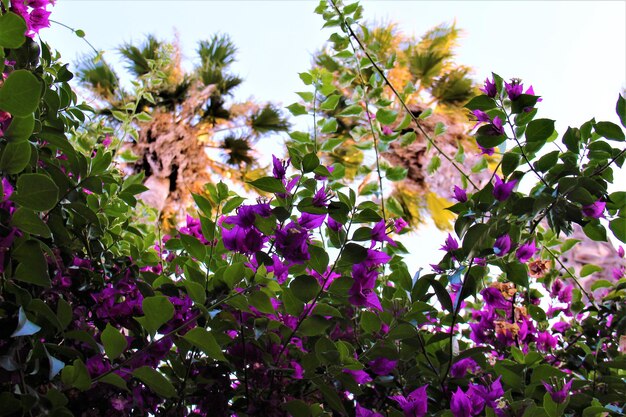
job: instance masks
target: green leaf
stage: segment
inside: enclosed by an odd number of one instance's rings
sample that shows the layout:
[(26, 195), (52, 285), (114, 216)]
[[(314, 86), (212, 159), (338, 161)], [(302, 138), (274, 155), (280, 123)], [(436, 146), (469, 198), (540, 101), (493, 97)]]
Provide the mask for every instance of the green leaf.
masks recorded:
[(386, 178), (391, 181), (396, 182), (394, 181), (399, 181), (405, 178), (406, 178), (408, 171), (407, 169), (401, 166), (397, 166), (395, 167), (391, 167), (386, 170)]
[(384, 125), (389, 125), (393, 123), (396, 119), (398, 115), (398, 112), (396, 111), (384, 108), (380, 108), (377, 112), (376, 116), (376, 120), (377, 120)]
[(11, 221), (12, 225), (25, 232), (46, 238), (50, 238), (51, 234), (50, 230), (44, 221), (33, 211), (22, 207), (19, 207), (12, 216)]
[(263, 313), (269, 314), (273, 314), (275, 311), (270, 299), (266, 293), (258, 289), (257, 291), (248, 296), (249, 303), (258, 310)]
[(603, 269), (602, 267), (592, 264), (587, 264), (582, 267), (580, 272), (580, 276), (583, 277), (593, 274), (593, 273), (602, 271)]
[(144, 384), (160, 396), (168, 398), (175, 397), (177, 393), (176, 390), (170, 381), (163, 375), (151, 367), (149, 366), (143, 366), (132, 371), (132, 375), (140, 380)]
[(190, 255), (199, 260), (203, 261), (206, 256), (206, 248), (196, 237), (182, 233), (181, 232), (180, 238), (184, 248)]
[(110, 373), (98, 379), (98, 382), (103, 382), (112, 385), (125, 391), (129, 391), (125, 380), (118, 375), (114, 373)]
[(273, 193), (285, 193), (286, 191), (284, 184), (276, 178), (270, 177), (264, 177), (247, 183), (262, 191)]
[(548, 153), (543, 156), (536, 162), (534, 164), (535, 169), (541, 172), (545, 172), (555, 166), (558, 161), (559, 153), (561, 153), (557, 150)]
[(617, 125), (611, 122), (606, 121), (604, 122), (599, 122), (594, 125), (595, 131), (601, 136), (611, 140), (622, 141), (626, 140), (624, 133), (621, 128)]
[(326, 273), (329, 262), (329, 256), (327, 252), (321, 247), (314, 245), (309, 245), (309, 252), (310, 256), (309, 265), (312, 268), (317, 272), (323, 275)]
[(310, 275), (301, 275), (292, 280), (289, 286), (294, 296), (304, 303), (308, 302), (312, 300), (316, 297), (319, 292), (321, 288), (316, 278)]
[(79, 359), (75, 359), (72, 365), (67, 366), (63, 369), (61, 374), (61, 378), (64, 384), (74, 387), (82, 391), (88, 390), (91, 386), (91, 379), (89, 375), (88, 371), (84, 363)]
[(44, 287), (50, 287), (50, 279), (48, 273), (48, 265), (46, 259), (43, 254), (40, 244), (37, 240), (31, 239), (23, 243), (16, 248), (12, 255), (19, 263), (14, 273), (15, 279)]
[(300, 333), (306, 336), (318, 336), (324, 333), (325, 331), (332, 323), (324, 318), (319, 316), (311, 316), (304, 319), (300, 328)]
[(292, 114), (294, 116), (303, 115), (307, 114), (307, 111), (305, 107), (301, 104), (298, 103), (294, 103), (286, 107)]
[(114, 327), (107, 323), (106, 327), (101, 336), (101, 340), (103, 344), (106, 355), (112, 360), (116, 359), (126, 350), (127, 346), (127, 342), (126, 337), (122, 335), (118, 329)]
[(188, 332), (182, 337), (186, 340), (203, 351), (208, 356), (213, 359), (221, 361), (227, 361), (222, 351), (222, 349), (216, 340), (212, 333), (201, 327), (195, 327)]
[(347, 107), (338, 114), (339, 117), (344, 116), (342, 117), (353, 116), (359, 116), (363, 113), (363, 109), (360, 105), (354, 104)]
[(485, 111), (498, 107), (494, 99), (484, 95), (473, 97), (464, 107), (470, 110), (481, 110)]
[(174, 307), (167, 297), (163, 296), (153, 296), (144, 298), (142, 305), (144, 316), (142, 323), (147, 330), (151, 333), (156, 332), (161, 326), (172, 318), (174, 314)]
[(441, 122), (437, 122), (437, 123), (434, 130), (434, 137), (440, 136), (441, 135), (445, 133), (447, 129), (446, 125)]
[(27, 27), (23, 18), (15, 13), (9, 11), (6, 14), (0, 15), (0, 47), (4, 48), (15, 49), (20, 47), (25, 41), (25, 34)]
[(609, 222), (609, 228), (613, 233), (615, 237), (624, 243), (626, 243), (626, 218), (617, 218)]
[(491, 126), (486, 125), (479, 128), (476, 133), (476, 140), (479, 144), (485, 148), (493, 148), (501, 144), (507, 139), (507, 135), (494, 135)]
[(323, 125), (320, 131), (322, 133), (327, 134), (336, 132), (336, 131), (338, 127), (338, 123), (336, 119), (334, 118), (329, 118)]
[(337, 94), (332, 94), (334, 95), (329, 96), (325, 101), (320, 104), (320, 108), (323, 110), (334, 110), (336, 107), (339, 101), (341, 96)]
[(56, 204), (58, 200), (59, 189), (49, 176), (41, 174), (24, 174), (18, 178), (16, 186), (16, 191), (11, 199), (21, 206), (36, 211), (46, 211), (52, 209)]
[(594, 221), (587, 223), (583, 228), (584, 233), (590, 238), (595, 241), (607, 241), (606, 230), (603, 225), (601, 225), (599, 221)]
[(616, 104), (616, 112), (619, 118), (622, 125), (622, 126), (626, 127), (626, 101), (624, 97), (620, 94), (618, 98), (618, 100)]
[(296, 417), (311, 417), (311, 411), (307, 403), (301, 400), (296, 399), (288, 402), (282, 405), (282, 408), (286, 410), (291, 416)]
[(245, 278), (245, 267), (243, 262), (236, 262), (231, 265), (227, 267), (224, 271), (222, 278), (229, 288), (233, 288), (237, 284), (243, 279)]
[(27, 167), (31, 157), (31, 144), (27, 141), (21, 141), (19, 142), (11, 142), (6, 145), (2, 153), (2, 157), (0, 159), (0, 169), (1, 169), (9, 174), (16, 174), (22, 172)]
[(40, 100), (41, 86), (39, 81), (30, 71), (24, 70), (16, 70), (9, 75), (0, 89), (0, 109), (7, 111), (13, 116), (22, 117), (32, 114), (37, 108)]
[(361, 313), (360, 327), (367, 333), (377, 333), (381, 329), (382, 323), (379, 317), (374, 313), (366, 310)]
[(18, 142), (16, 141), (25, 141), (29, 139), (34, 129), (35, 121), (34, 114), (30, 114), (23, 117), (13, 117), (9, 126), (4, 134), (5, 138), (6, 138), (10, 141)]
[(548, 119), (537, 119), (530, 122), (527, 126), (525, 131), (525, 135), (527, 142), (543, 142), (547, 141), (549, 137), (553, 134), (554, 130), (555, 121)]
[(507, 279), (512, 282), (519, 286), (528, 287), (529, 283), (528, 276), (528, 272), (525, 264), (522, 264), (516, 261), (509, 263), (505, 265), (505, 272), (507, 275)]
[(310, 154), (305, 155), (302, 161), (302, 169), (303, 173), (306, 173), (313, 172), (320, 164), (319, 158), (313, 153), (308, 153)]

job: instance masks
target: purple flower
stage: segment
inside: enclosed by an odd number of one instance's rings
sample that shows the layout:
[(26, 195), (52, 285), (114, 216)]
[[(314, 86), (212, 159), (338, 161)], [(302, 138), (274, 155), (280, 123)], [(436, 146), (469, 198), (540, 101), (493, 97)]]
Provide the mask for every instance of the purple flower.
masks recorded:
[(548, 332), (546, 331), (538, 333), (536, 344), (539, 351), (547, 352), (556, 347), (557, 343), (557, 339)]
[[(526, 90), (524, 94), (531, 95), (535, 96), (535, 93), (532, 85), (531, 84), (527, 90)], [(543, 98), (538, 98), (537, 101), (538, 102), (544, 101), (541, 99)]]
[(501, 398), (504, 394), (504, 393), (499, 377), (488, 387), (476, 384), (472, 384), (468, 389), (466, 395), (470, 398), (472, 414), (476, 415), (480, 414), (484, 407), (487, 405), (495, 410), (497, 409), (497, 400)]
[(313, 206), (318, 207), (327, 207), (328, 203), (328, 202), (331, 198), (331, 193), (324, 187), (320, 187), (320, 188), (315, 194), (312, 200), (312, 202)]
[(389, 126), (386, 125), (382, 127), (382, 133), (387, 136), (390, 136), (394, 134), (394, 133), (393, 129)]
[(373, 247), (375, 243), (373, 242), (387, 242), (394, 247), (398, 245), (386, 234), (386, 224), (384, 220), (380, 220), (374, 227), (371, 232), (372, 246)]
[(413, 391), (406, 397), (399, 395), (388, 397), (390, 398), (398, 403), (403, 412), (405, 417), (425, 417), (427, 410), (427, 392), (426, 394), (427, 384)]
[(299, 264), (309, 260), (310, 256), (308, 250), (309, 232), (295, 223), (292, 222), (285, 227), (277, 229), (275, 233), (275, 245), (277, 250), (283, 257), (287, 261)]
[(485, 81), (484, 87), (480, 89), (480, 90), (488, 96), (492, 98), (496, 97), (497, 91), (496, 86), (494, 80), (489, 80), (488, 77)]
[(511, 302), (507, 301), (500, 290), (494, 287), (487, 287), (480, 292), (487, 306), (491, 308), (498, 309), (502, 309), (506, 310), (511, 308)]
[(372, 372), (377, 375), (387, 375), (391, 373), (395, 368), (397, 364), (397, 361), (388, 359), (383, 357), (379, 357), (374, 360), (369, 362), (369, 366)]
[(523, 84), (518, 81), (520, 80), (513, 79), (510, 84), (505, 82), (505, 89), (508, 96), (511, 101), (515, 101), (516, 99), (520, 97), (523, 91)]
[(459, 187), (455, 185), (453, 190), (454, 194), (454, 198), (458, 201), (462, 203), (466, 202), (468, 199), (467, 195), (466, 190)]
[(445, 244), (441, 246), (440, 250), (446, 251), (447, 252), (451, 252), (456, 250), (459, 249), (459, 245), (457, 240), (451, 236), (449, 232), (448, 236), (445, 241)]
[[(623, 247), (621, 246), (620, 246), (617, 251), (618, 255), (620, 258), (624, 258), (625, 256), (625, 251)], [(4, 185), (4, 181), (3, 179), (3, 183)]]
[(304, 212), (298, 220), (298, 224), (303, 228), (309, 230), (315, 229), (319, 227), (323, 224), (327, 214), (315, 214)]
[(606, 203), (599, 200), (591, 204), (582, 207), (582, 215), (593, 218), (600, 218), (605, 217), (603, 213), (605, 209)]
[(251, 254), (261, 250), (267, 238), (262, 235), (256, 228), (246, 228), (236, 225), (231, 229), (229, 230), (222, 227), (222, 239), (225, 248), (232, 251), (236, 251), (245, 254)]
[(383, 415), (381, 414), (365, 408), (360, 405), (357, 402), (355, 412), (355, 417), (383, 417)]
[[(409, 226), (407, 222), (403, 219), (401, 218), (397, 218), (399, 219), (395, 219), (394, 224), (395, 233), (399, 233), (405, 228)], [(622, 248), (622, 254), (623, 252), (623, 248), (620, 247), (621, 250)], [(623, 253), (622, 256), (623, 258)]]
[(564, 402), (568, 396), (570, 391), (573, 380), (569, 380), (571, 381), (565, 383), (558, 391), (555, 387), (545, 382), (543, 384), (547, 391), (550, 395), (553, 401), (560, 404)]
[(387, 253), (373, 249), (367, 249), (367, 256), (365, 260), (360, 263), (369, 268), (375, 268), (390, 261), (391, 257)]
[(491, 131), (490, 133), (497, 136), (500, 136), (505, 134), (502, 120), (497, 116), (493, 119), (493, 120), (490, 126), (491, 127)]
[(338, 232), (343, 226), (343, 225), (335, 220), (331, 217), (329, 215), (327, 224), (330, 229), (336, 232)]
[(452, 396), (451, 400), (450, 405), (451, 410), (454, 417), (471, 417), (472, 405), (469, 397), (464, 393), (460, 387), (458, 387), (456, 392)]
[(471, 358), (465, 358), (460, 360), (453, 364), (450, 371), (450, 375), (454, 378), (460, 378), (464, 377), (467, 372), (470, 371), (474, 372), (479, 369), (478, 364)]
[(535, 245), (534, 241), (530, 242), (522, 245), (517, 249), (516, 254), (517, 259), (522, 263), (525, 263), (538, 252), (538, 250)]
[(563, 333), (571, 327), (572, 326), (568, 323), (561, 321), (552, 325), (552, 329), (556, 332), (561, 333)]
[(486, 155), (490, 156), (494, 154), (495, 152), (494, 148), (485, 148), (479, 144), (477, 144), (480, 150), (482, 155)]
[(276, 157), (277, 156), (272, 155), (273, 161), (273, 176), (276, 178), (280, 180), (284, 180), (286, 175), (286, 169), (289, 163), (289, 161), (283, 161)]
[(493, 192), (494, 197), (499, 201), (504, 201), (508, 199), (512, 193), (513, 189), (517, 183), (517, 180), (513, 180), (508, 182), (503, 182), (501, 178), (497, 175), (495, 175), (495, 182)]
[(343, 369), (343, 372), (352, 376), (357, 384), (365, 384), (372, 381), (372, 379), (366, 371), (362, 370), (355, 370)]
[(373, 290), (375, 286), (378, 273), (375, 269), (369, 269), (362, 263), (353, 265), (352, 276), (354, 283), (348, 292), (350, 296), (349, 301), (356, 306), (362, 306), (376, 309), (382, 312), (382, 308), (378, 296)]
[(496, 255), (501, 257), (507, 254), (511, 249), (512, 245), (510, 235), (506, 234), (497, 238), (493, 247), (493, 250)]

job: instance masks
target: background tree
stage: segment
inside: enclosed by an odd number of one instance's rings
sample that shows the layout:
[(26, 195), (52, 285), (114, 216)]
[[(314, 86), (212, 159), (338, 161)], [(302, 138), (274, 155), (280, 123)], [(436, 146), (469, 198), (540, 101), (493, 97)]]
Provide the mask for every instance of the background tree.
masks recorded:
[[(419, 128), (409, 114), (402, 118), (402, 103), (394, 97), (392, 90), (386, 85), (363, 53), (354, 51), (355, 45), (351, 45), (352, 54), (344, 47), (349, 40), (336, 35), (330, 39), (333, 45), (315, 54), (313, 71), (320, 74), (319, 79), (334, 78), (337, 92), (323, 87), (323, 81), (316, 92), (317, 105), (314, 110), (337, 120), (337, 131), (329, 134), (335, 138), (322, 144), (330, 162), (345, 166), (345, 176), (359, 181), (361, 194), (380, 194), (376, 178), (377, 169), (383, 170), (385, 179), (394, 182), (392, 194), (385, 197), (388, 211), (404, 218), (414, 226), (424, 221), (429, 212), (436, 225), (443, 229), (449, 228), (454, 216), (444, 209), (451, 205), (453, 185), (468, 182), (449, 161), (443, 160), (425, 136), (432, 137), (441, 151), (454, 156), (454, 161), (468, 173), (476, 184), (483, 183), (490, 177), (481, 171), (491, 163), (494, 169), (498, 158), (484, 155), (468, 135), (472, 125), (467, 123), (467, 110), (462, 106), (479, 91), (470, 75), (470, 68), (454, 62), (454, 51), (461, 33), (455, 24), (450, 25), (442, 24), (430, 30), (418, 39), (402, 34), (394, 24), (370, 24), (361, 26), (358, 35), (364, 47), (385, 69), (390, 82), (401, 95), (414, 117), (421, 119)], [(378, 116), (371, 126), (368, 118), (373, 107), (390, 104), (394, 110)], [(375, 158), (374, 146), (384, 158), (378, 169), (372, 162)], [(349, 103), (354, 103), (367, 111), (354, 118), (355, 112)], [(360, 62), (359, 66), (352, 65), (355, 59)], [(330, 97), (338, 93), (339, 99)]]
[(184, 212), (190, 200), (191, 192), (202, 193), (204, 184), (226, 178), (237, 181), (256, 178), (263, 170), (256, 158), (254, 146), (260, 137), (287, 130), (289, 124), (273, 104), (234, 100), (234, 91), (244, 81), (231, 71), (231, 65), (236, 59), (237, 48), (227, 35), (216, 34), (209, 39), (198, 43), (197, 52), (198, 60), (192, 71), (186, 73), (182, 67), (180, 47), (177, 42), (165, 43), (149, 35), (141, 45), (126, 44), (120, 47), (119, 51), (132, 78), (133, 92), (129, 92), (122, 84), (117, 72), (102, 59), (84, 59), (78, 70), (81, 83), (98, 99), (99, 114), (106, 123), (119, 127), (120, 113), (139, 112), (136, 122), (137, 134), (113, 140), (124, 151), (119, 154), (128, 173), (144, 172), (148, 191), (142, 194), (142, 199), (164, 213), (165, 219)]

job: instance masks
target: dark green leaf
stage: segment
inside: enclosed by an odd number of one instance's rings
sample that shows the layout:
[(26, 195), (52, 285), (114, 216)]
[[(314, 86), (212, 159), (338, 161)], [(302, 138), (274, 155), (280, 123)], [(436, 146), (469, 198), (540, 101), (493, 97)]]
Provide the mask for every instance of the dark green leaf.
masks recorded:
[(59, 190), (55, 183), (48, 176), (41, 174), (24, 174), (18, 178), (16, 186), (16, 191), (11, 199), (23, 207), (36, 211), (44, 211), (52, 209), (57, 204)]
[(323, 110), (334, 110), (339, 102), (341, 96), (337, 94), (334, 94), (328, 97), (327, 97), (325, 101), (324, 101), (320, 104), (320, 108)]
[(258, 310), (263, 313), (269, 314), (273, 314), (275, 311), (270, 299), (266, 293), (260, 290), (257, 290), (248, 296), (249, 303)]
[(359, 105), (354, 104), (347, 107), (338, 114), (338, 116), (359, 116), (363, 112), (363, 108)]
[(562, 139), (562, 141), (566, 146), (568, 150), (577, 154), (578, 154), (580, 146), (581, 140), (581, 134), (579, 130), (580, 129), (568, 127)]
[(595, 131), (601, 136), (611, 140), (622, 141), (626, 140), (624, 133), (621, 128), (617, 125), (611, 122), (606, 121), (604, 122), (599, 122), (594, 125)]
[(27, 70), (16, 70), (9, 75), (0, 89), (0, 108), (10, 113), (14, 116), (23, 117), (28, 116), (34, 112), (37, 108), (40, 100), (41, 87), (38, 79)]
[(22, 207), (19, 207), (14, 213), (11, 222), (14, 226), (25, 232), (47, 238), (51, 237), (51, 233), (50, 230), (44, 221), (33, 211)]
[(101, 333), (101, 339), (106, 355), (112, 360), (116, 359), (126, 350), (127, 346), (127, 341), (125, 336), (121, 334), (119, 330), (107, 323), (105, 330)]
[(514, 262), (507, 263), (504, 270), (507, 275), (507, 279), (517, 285), (524, 287), (528, 287), (529, 283), (528, 276), (528, 271), (526, 265), (520, 263), (516, 261), (512, 261)]
[(310, 154), (305, 155), (302, 161), (302, 171), (305, 173), (313, 172), (319, 165), (320, 163), (319, 159), (314, 153), (310, 153)]
[(136, 369), (131, 374), (137, 378), (148, 387), (160, 396), (168, 398), (175, 397), (177, 393), (176, 390), (170, 381), (161, 373), (149, 366), (143, 366)]
[(83, 391), (88, 390), (91, 386), (91, 379), (88, 371), (84, 363), (79, 359), (75, 359), (73, 364), (62, 369), (61, 378), (64, 384), (71, 386)]
[(174, 313), (174, 307), (168, 298), (164, 296), (151, 296), (143, 299), (142, 305), (144, 316), (142, 323), (147, 330), (151, 333), (156, 332), (159, 328), (173, 317)]
[(537, 119), (530, 122), (527, 126), (525, 131), (525, 135), (527, 142), (545, 142), (553, 134), (555, 121), (548, 119)]
[(24, 35), (27, 29), (26, 23), (22, 17), (10, 11), (0, 16), (0, 47), (13, 49), (18, 48), (24, 43), (25, 39)]
[(181, 233), (180, 236), (181, 241), (186, 251), (192, 256), (198, 260), (203, 261), (206, 256), (206, 247), (198, 239), (193, 236)]
[(0, 169), (1, 169), (9, 174), (16, 174), (22, 172), (27, 167), (31, 157), (31, 144), (27, 141), (21, 141), (17, 142), (11, 142), (6, 145), (2, 153), (0, 160)]
[(555, 166), (558, 161), (559, 150), (550, 152), (543, 156), (536, 162), (534, 164), (535, 169), (541, 172), (545, 172)]
[(496, 108), (497, 105), (494, 99), (484, 95), (473, 97), (464, 107), (470, 110), (482, 110), (484, 111)]
[(595, 241), (607, 241), (606, 230), (602, 224), (601, 225), (599, 221), (595, 220), (590, 222), (586, 225), (583, 228), (584, 233), (591, 239)]
[(249, 184), (258, 189), (262, 191), (273, 193), (285, 193), (286, 191), (284, 184), (279, 180), (275, 178), (271, 177), (265, 177), (249, 182)]
[(376, 118), (381, 124), (385, 125), (389, 125), (393, 123), (396, 119), (398, 115), (398, 112), (396, 111), (385, 108), (381, 108), (377, 111)]
[(32, 133), (35, 125), (35, 121), (34, 114), (30, 114), (23, 117), (13, 117), (9, 126), (6, 131), (4, 135), (9, 141), (24, 141), (28, 140)]
[(329, 262), (329, 256), (327, 252), (321, 247), (314, 245), (309, 245), (309, 250), (310, 258), (309, 265), (317, 272), (323, 275), (326, 273)]
[(609, 222), (609, 227), (613, 233), (615, 237), (624, 243), (626, 243), (626, 218), (617, 218)]
[(626, 101), (624, 97), (620, 94), (618, 98), (618, 100), (616, 104), (616, 112), (619, 118), (622, 125), (622, 126), (626, 127)]
[(205, 328), (197, 327), (191, 330), (184, 335), (183, 338), (195, 346), (199, 348), (208, 356), (213, 359), (221, 361), (227, 361), (220, 347), (212, 333), (208, 332)]
[(304, 303), (308, 302), (312, 300), (316, 297), (319, 292), (321, 288), (316, 278), (310, 275), (301, 275), (292, 280), (289, 286), (294, 296)]
[(286, 107), (294, 116), (302, 115), (307, 114), (307, 112), (306, 108), (302, 105), (298, 103), (294, 103)]

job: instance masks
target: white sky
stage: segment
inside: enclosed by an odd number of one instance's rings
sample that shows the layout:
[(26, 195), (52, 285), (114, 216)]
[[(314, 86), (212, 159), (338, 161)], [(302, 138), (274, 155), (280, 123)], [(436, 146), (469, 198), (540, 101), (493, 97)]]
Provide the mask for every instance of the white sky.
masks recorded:
[[(528, 1), (521, 2), (505, 1), (362, 1), (366, 20), (398, 22), (400, 30), (408, 34), (420, 35), (437, 24), (455, 21), (464, 32), (458, 51), (456, 62), (474, 68), (476, 80), (484, 80), (493, 71), (506, 78), (518, 77), (534, 87), (535, 93), (543, 97), (538, 116), (557, 120), (557, 130), (562, 134), (568, 125), (577, 126), (591, 118), (618, 122), (614, 109), (619, 92), (626, 87), (626, 1), (556, 1), (550, 2)], [(126, 41), (141, 41), (150, 33), (167, 40), (178, 34), (186, 57), (193, 60), (197, 41), (208, 38), (215, 32), (229, 33), (239, 49), (238, 60), (233, 69), (245, 79), (238, 93), (239, 98), (253, 97), (287, 105), (299, 99), (293, 92), (305, 90), (297, 74), (310, 68), (311, 54), (321, 47), (332, 31), (320, 31), (322, 18), (312, 12), (318, 1), (111, 1), (57, 0), (51, 18), (72, 27), (84, 30), (88, 39), (96, 48), (105, 50), (107, 61), (116, 62), (115, 47)], [(66, 29), (54, 24), (40, 36), (60, 51), (66, 62), (91, 51), (85, 43)], [(436, 262), (440, 257), (438, 250), (440, 238), (433, 227), (426, 227), (411, 240), (411, 246), (418, 244), (420, 248), (407, 262), (411, 268)], [(419, 245), (421, 239), (428, 241), (428, 245)]]

